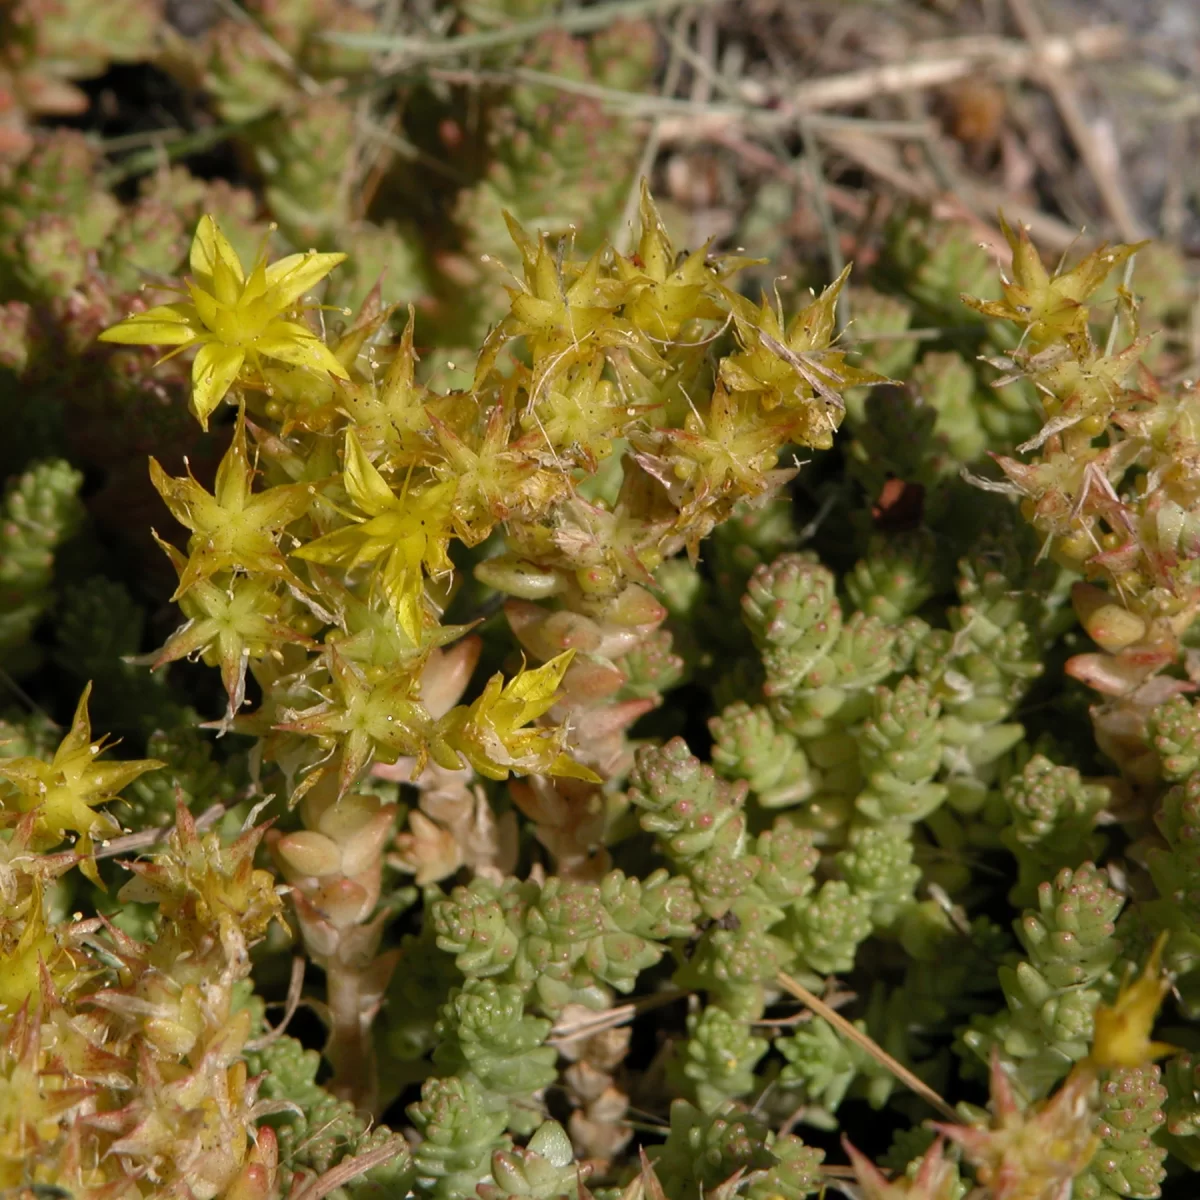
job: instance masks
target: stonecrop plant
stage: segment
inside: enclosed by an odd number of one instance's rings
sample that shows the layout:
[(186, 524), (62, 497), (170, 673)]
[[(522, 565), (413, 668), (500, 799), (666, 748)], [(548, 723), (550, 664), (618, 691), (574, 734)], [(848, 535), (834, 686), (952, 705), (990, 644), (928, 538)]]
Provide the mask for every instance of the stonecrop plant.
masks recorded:
[[(1194, 388), (1152, 381), (1128, 275), (1111, 311), (1088, 301), (1140, 248), (1103, 248), (1051, 274), (1020, 230), (1000, 295), (980, 274), (972, 356), (887, 339), (956, 290), (970, 252), (926, 233), (901, 297), (855, 290), (861, 332), (851, 345), (836, 324), (848, 271), (790, 311), (739, 290), (747, 258), (677, 250), (645, 187), (630, 253), (508, 225), (519, 262), (506, 311), (468, 361), (420, 369), (420, 320), (370, 292), (357, 311), (325, 303), (346, 255), (313, 251), (244, 260), (211, 214), (199, 218), (185, 279), (153, 281), (133, 312), (100, 332), (98, 353), (189, 355), (191, 416), (223, 446), (213, 470), (148, 463), (179, 622), (157, 651), (119, 641), (100, 668), (127, 699), (148, 757), (113, 758), (89, 684), (66, 731), (10, 720), (0, 758), (0, 1188), (6, 1195), (198, 1200), (557, 1200), (794, 1200), (841, 1191), (864, 1200), (1150, 1200), (1199, 1169), (1200, 709), (1195, 706), (1200, 500)], [(40, 604), (79, 480), (36, 466), (8, 491), (0, 572)], [(223, 703), (195, 715), (155, 681), (191, 659), (219, 673)], [(94, 642), (112, 591), (63, 622)], [(21, 642), (45, 608), (14, 606), (0, 632)], [(863, 1107), (885, 1112), (880, 1143)]]

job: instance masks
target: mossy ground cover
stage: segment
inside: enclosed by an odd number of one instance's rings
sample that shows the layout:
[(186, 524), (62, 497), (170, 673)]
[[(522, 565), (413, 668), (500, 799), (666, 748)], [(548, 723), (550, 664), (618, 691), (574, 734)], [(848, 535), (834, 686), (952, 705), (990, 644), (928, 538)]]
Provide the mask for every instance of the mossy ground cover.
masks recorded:
[(1131, 144), (1196, 77), (1164, 5), (1124, 32), (1053, 6), (441, 2), (12, 0), (0, 10), (0, 463), (0, 1188), (22, 1196), (451, 1200), (855, 1196), (876, 1200), (1100, 1200), (1192, 1195), (1200, 1162), (1197, 621), (1196, 193), (1185, 104), (1156, 157)]

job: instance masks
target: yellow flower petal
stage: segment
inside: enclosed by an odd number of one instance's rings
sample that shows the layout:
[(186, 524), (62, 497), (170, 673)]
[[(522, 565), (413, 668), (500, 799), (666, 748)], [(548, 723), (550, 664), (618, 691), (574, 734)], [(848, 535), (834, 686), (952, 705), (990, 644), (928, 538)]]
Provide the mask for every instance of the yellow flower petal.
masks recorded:
[(240, 276), (240, 269), (236, 272), (224, 256), (218, 255), (214, 263), (212, 275), (213, 292), (218, 303), (225, 306), (232, 306), (238, 303), (243, 287), (243, 281)]
[(210, 342), (202, 346), (195, 359), (192, 371), (193, 394), (192, 399), (193, 409), (202, 427), (207, 430), (209, 417), (224, 397), (236, 378), (245, 360), (245, 351), (237, 347), (230, 347), (219, 343)]
[(243, 416), (239, 414), (230, 446), (217, 468), (212, 495), (220, 508), (235, 511), (244, 510), (251, 493), (251, 471)]
[(307, 253), (288, 256), (267, 268), (266, 276), (271, 302), (282, 309), (292, 305), (348, 256), (343, 253)]
[(1094, 1015), (1094, 1036), (1090, 1059), (1097, 1066), (1104, 1069), (1141, 1067), (1158, 1058), (1174, 1052), (1175, 1048), (1167, 1044), (1151, 1041), (1150, 1036), (1161, 1002), (1170, 989), (1170, 979), (1162, 970), (1161, 960), (1168, 936), (1165, 931), (1157, 939), (1141, 974), (1134, 982), (1124, 981), (1113, 1005), (1100, 1005)]
[[(383, 553), (384, 546), (373, 547), (364, 540), (356, 524), (324, 535), (292, 551), (292, 556), (307, 561), (323, 564), (336, 564), (350, 559), (352, 566), (361, 565), (361, 561), (369, 561)], [(360, 556), (365, 546), (371, 551), (364, 559)]]
[(194, 308), (205, 327), (220, 336), (222, 332), (221, 325), (222, 314), (227, 311), (211, 294), (191, 280), (187, 280), (186, 284), (193, 301)]
[(324, 371), (343, 379), (349, 379), (347, 370), (331, 351), (311, 331), (296, 323), (274, 319), (254, 342), (254, 347), (261, 355), (320, 372)]
[(550, 764), (545, 773), (554, 776), (578, 779), (584, 782), (595, 784), (600, 784), (604, 783), (603, 777), (584, 765), (577, 762), (568, 755), (564, 753), (558, 755)]
[(561, 653), (536, 669), (522, 671), (509, 682), (505, 689), (505, 698), (520, 701), (523, 709), (523, 715), (518, 723), (523, 724), (536, 719), (553, 706), (560, 683), (575, 654), (574, 648)]
[(98, 340), (111, 343), (139, 345), (186, 345), (200, 336), (195, 327), (200, 324), (199, 314), (194, 306), (189, 304), (174, 304), (156, 307), (126, 319), (99, 334)]
[(191, 270), (202, 284), (213, 281), (216, 261), (220, 259), (239, 283), (244, 282), (245, 276), (240, 260), (228, 240), (221, 232), (213, 218), (206, 214), (200, 220), (192, 245), (189, 259)]
[(93, 682), (89, 681), (85, 686), (77, 705), (70, 730), (63, 739), (55, 753), (53, 762), (56, 767), (61, 766), (69, 759), (82, 753), (92, 740), (88, 709)]
[(420, 643), (424, 629), (424, 616), (423, 593), (420, 576), (418, 574), (415, 587), (410, 587), (397, 594), (389, 592), (389, 598), (395, 610), (397, 619), (406, 636), (416, 644)]
[(371, 516), (377, 516), (397, 507), (397, 500), (391, 489), (367, 457), (353, 429), (348, 428), (345, 443), (344, 479), (347, 492), (359, 508)]

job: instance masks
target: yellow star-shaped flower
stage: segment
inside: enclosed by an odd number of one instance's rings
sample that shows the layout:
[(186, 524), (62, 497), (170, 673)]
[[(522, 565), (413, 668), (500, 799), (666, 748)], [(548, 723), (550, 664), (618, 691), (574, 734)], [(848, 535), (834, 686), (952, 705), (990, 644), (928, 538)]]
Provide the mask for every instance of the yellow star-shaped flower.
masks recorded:
[(352, 428), (346, 433), (344, 484), (347, 494), (364, 516), (353, 515), (356, 523), (324, 535), (294, 552), (294, 557), (321, 564), (339, 564), (350, 570), (382, 559), (378, 577), (409, 639), (420, 642), (424, 623), (424, 571), (436, 577), (454, 569), (446, 551), (451, 532), (451, 503), (455, 489), (454, 482), (436, 483), (396, 495), (366, 455)]
[(192, 367), (193, 411), (206, 430), (209, 417), (249, 364), (261, 374), (260, 359), (271, 359), (346, 379), (346, 368), (309, 328), (286, 317), (304, 294), (347, 257), (343, 254), (309, 252), (290, 255), (268, 266), (264, 249), (248, 276), (236, 253), (211, 216), (205, 215), (199, 224), (190, 253), (192, 277), (185, 281), (191, 300), (156, 307), (130, 317), (100, 334), (100, 340), (119, 344), (176, 346), (172, 354), (194, 346), (200, 347)]
[(1162, 956), (1168, 937), (1164, 931), (1156, 941), (1140, 976), (1133, 980), (1125, 979), (1113, 1005), (1100, 1005), (1095, 1012), (1093, 1045), (1089, 1058), (1098, 1068), (1105, 1069), (1140, 1067), (1176, 1051), (1176, 1047), (1151, 1040), (1151, 1031), (1163, 999), (1170, 990), (1171, 981), (1162, 968)]
[(247, 449), (244, 420), (239, 418), (231, 444), (218, 469), (213, 493), (208, 493), (193, 477), (169, 477), (155, 458), (150, 461), (151, 480), (174, 517), (191, 532), (188, 561), (181, 571), (179, 585), (172, 599), (177, 600), (198, 583), (221, 573), (237, 570), (249, 574), (263, 574), (300, 586), (277, 546), (281, 532), (307, 512), (312, 496), (305, 484), (282, 484), (254, 494), (251, 489), (253, 473)]
[[(83, 856), (91, 856), (94, 835), (106, 836), (120, 832), (119, 823), (110, 814), (96, 811), (97, 807), (114, 799), (122, 789), (146, 772), (163, 766), (162, 761), (97, 762), (106, 747), (103, 739), (93, 743), (88, 710), (90, 683), (82, 693), (71, 727), (49, 763), (34, 757), (15, 758), (0, 764), (0, 778), (11, 786), (0, 790), (0, 810), (36, 814), (31, 843), (36, 850), (49, 850), (59, 845), (68, 832), (79, 835), (75, 850)], [(88, 877), (98, 882), (94, 864), (86, 857), (80, 868)]]
[(435, 760), (448, 769), (461, 769), (463, 760), (483, 776), (502, 781), (512, 774), (538, 773), (570, 777), (599, 784), (601, 777), (571, 758), (565, 748), (567, 732), (563, 726), (538, 726), (533, 724), (558, 701), (560, 683), (575, 653), (569, 649), (538, 668), (523, 670), (506, 682), (500, 673), (491, 676), (481, 696), (469, 707), (459, 706), (443, 716), (429, 751)]

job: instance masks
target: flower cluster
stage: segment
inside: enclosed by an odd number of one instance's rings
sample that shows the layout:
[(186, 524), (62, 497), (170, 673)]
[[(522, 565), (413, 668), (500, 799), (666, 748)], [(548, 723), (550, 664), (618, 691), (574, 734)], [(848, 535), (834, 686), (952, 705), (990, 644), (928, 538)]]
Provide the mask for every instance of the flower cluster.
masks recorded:
[[(1200, 1078), (1187, 1048), (1200, 953), (1200, 706), (1195, 703), (1190, 390), (1149, 379), (1126, 280), (1113, 325), (1088, 303), (1141, 249), (1103, 249), (1051, 274), (1019, 230), (999, 289), (962, 231), (896, 220), (870, 291), (839, 278), (794, 305), (744, 295), (745, 258), (678, 249), (645, 188), (630, 249), (527, 229), (511, 216), (507, 302), (470, 354), (448, 349), (492, 314), (491, 294), (406, 309), (341, 278), (360, 268), (329, 239), (283, 256), (235, 203), (198, 217), (189, 256), (166, 247), (141, 295), (105, 291), (119, 232), (114, 208), (75, 257), (60, 229), (0, 207), (22, 329), (69, 329), (102, 370), (95, 391), (190, 414), (188, 438), (146, 436), (161, 581), (137, 582), (73, 537), (95, 495), (72, 464), (45, 455), (7, 487), (0, 541), (0, 666), (76, 706), (65, 730), (37, 712), (0, 719), (0, 1189), (61, 1189), (91, 1200), (367, 1200), (816, 1197), (840, 1175), (871, 1200), (1151, 1200), (1169, 1171), (1200, 1167)], [(457, 210), (486, 242), (485, 214), (548, 144), (569, 167), (553, 116), (536, 106), (502, 164)], [(317, 19), (352, 11), (325, 0), (303, 18), (272, 9), (262, 27), (315, 79), (327, 77)], [(218, 27), (197, 45), (230, 113), (254, 100), (232, 67), (278, 68)], [(262, 155), (343, 101), (314, 93), (302, 107), (247, 108)], [(267, 186), (292, 229), (337, 226), (281, 163)], [(8, 180), (26, 199), (44, 185), (78, 224), (62, 163), (46, 150)], [(864, 1103), (905, 1126), (877, 1166), (851, 1117)], [(957, 312), (962, 289), (980, 292), (963, 325), (929, 348), (894, 335)], [(848, 1166), (804, 1142), (799, 1127), (842, 1133)], [(123, 761), (92, 731), (91, 712), (130, 747)], [(838, 335), (838, 301), (848, 297), (860, 332)], [(620, 141), (616, 124), (595, 121), (596, 144)], [(538, 51), (578, 58), (568, 38)], [(661, 1137), (637, 1151), (647, 1120)]]
[[(152, 459), (151, 480), (189, 537), (183, 550), (159, 539), (179, 578), (175, 597), (187, 619), (154, 659), (157, 666), (191, 655), (220, 666), (229, 704), (221, 727), (258, 736), (264, 783), (301, 803), (305, 829), (272, 841), (272, 853), (296, 891), (300, 929), (310, 954), (335, 975), (333, 1059), (341, 1077), (362, 1079), (369, 1014), (391, 967), (391, 955), (377, 960), (379, 869), (395, 809), (365, 803), (361, 791), (371, 771), (403, 770), (430, 799), (426, 821), (453, 823), (456, 809), (475, 805), (472, 779), (531, 778), (516, 803), (570, 821), (623, 775), (622, 731), (650, 702), (619, 703), (627, 659), (654, 636), (666, 612), (652, 594), (654, 568), (683, 548), (695, 555), (701, 540), (742, 502), (768, 500), (794, 472), (778, 465), (786, 445), (828, 446), (842, 411), (837, 389), (875, 380), (830, 346), (839, 281), (788, 322), (768, 304), (751, 305), (728, 285), (740, 261), (677, 255), (648, 195), (643, 195), (641, 236), (633, 255), (597, 252), (583, 261), (512, 226), (524, 268), (510, 289), (511, 311), (483, 344), (470, 392), (441, 392), (416, 380), (412, 319), (398, 345), (386, 344), (388, 312), (374, 300), (327, 346), (303, 319), (304, 296), (341, 260), (339, 255), (298, 255), (246, 269), (213, 220), (202, 219), (193, 246), (186, 302), (151, 307), (104, 332), (102, 341), (194, 348), (192, 405), (205, 427), (224, 401), (236, 411), (231, 441), (209, 492), (193, 476), (171, 477)], [(442, 621), (462, 583), (451, 550), (495, 547), (478, 559), (477, 578), (511, 596), (507, 618), (523, 648), (539, 665), (492, 677), (473, 703), (459, 703), (474, 661), (444, 647), (463, 638), (470, 624)], [(736, 339), (723, 357), (718, 348), (727, 326)], [(585, 845), (577, 870), (595, 873)], [(248, 713), (248, 677), (261, 701)]]

